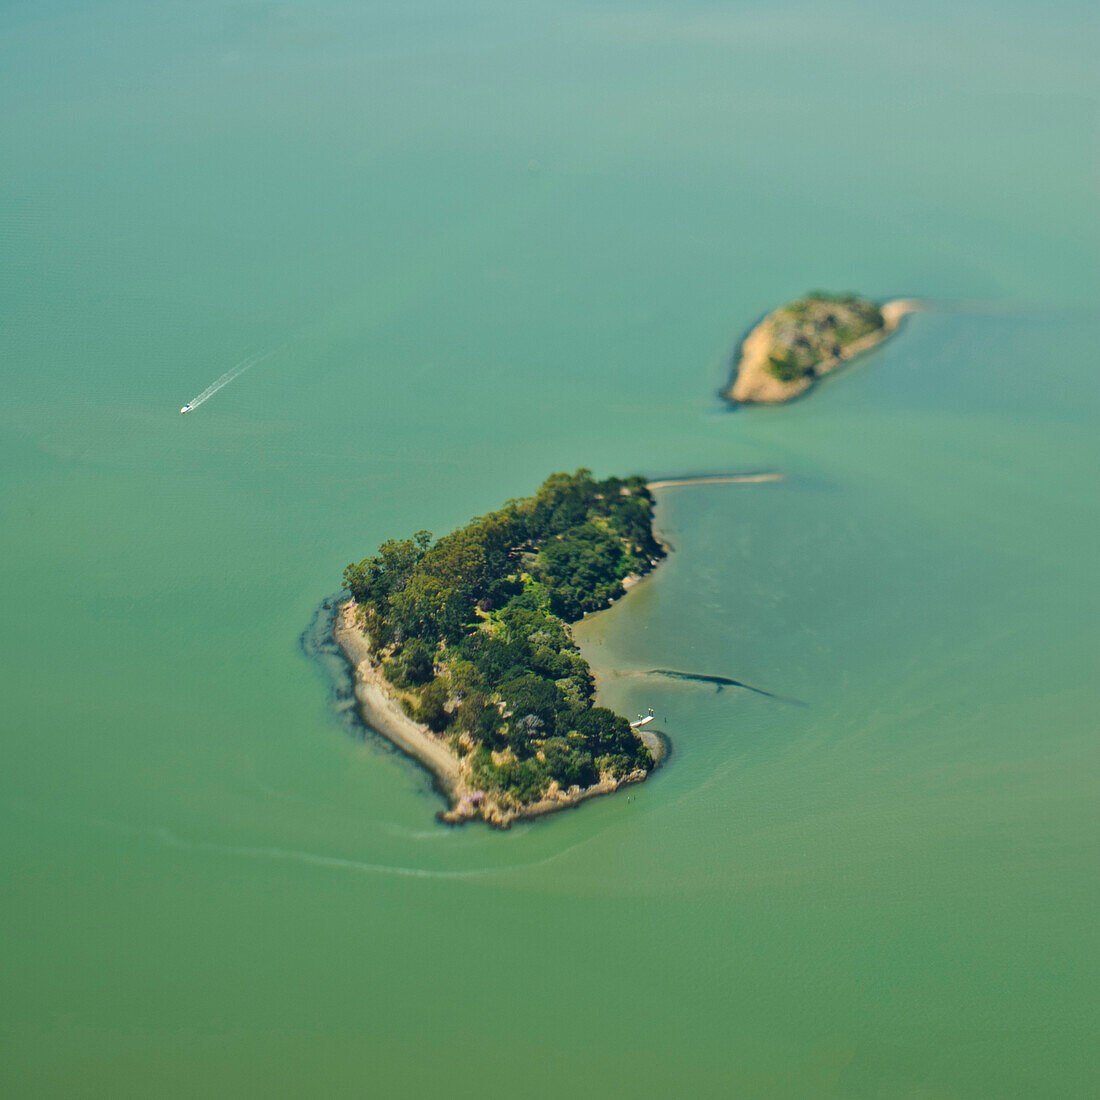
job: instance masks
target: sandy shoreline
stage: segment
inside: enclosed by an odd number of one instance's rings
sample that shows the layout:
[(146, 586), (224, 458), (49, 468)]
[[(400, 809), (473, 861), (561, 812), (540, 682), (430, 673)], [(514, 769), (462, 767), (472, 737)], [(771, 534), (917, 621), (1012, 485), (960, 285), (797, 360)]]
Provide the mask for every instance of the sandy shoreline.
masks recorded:
[(374, 663), (369, 642), (355, 622), (353, 601), (347, 600), (337, 606), (332, 636), (353, 669), (355, 695), (364, 722), (423, 765), (434, 775), (443, 791), (452, 797), (459, 791), (460, 779), (458, 762), (445, 744), (426, 726), (411, 719), (390, 692), (378, 666)]
[(838, 356), (823, 360), (814, 366), (813, 373), (789, 382), (775, 378), (767, 368), (769, 350), (771, 346), (770, 314), (755, 326), (742, 343), (737, 362), (735, 381), (722, 393), (726, 398), (739, 403), (777, 404), (798, 396), (808, 390), (817, 379), (881, 343), (896, 331), (904, 317), (923, 308), (921, 301), (906, 298), (889, 301), (880, 306), (884, 321), (883, 327), (844, 347)]

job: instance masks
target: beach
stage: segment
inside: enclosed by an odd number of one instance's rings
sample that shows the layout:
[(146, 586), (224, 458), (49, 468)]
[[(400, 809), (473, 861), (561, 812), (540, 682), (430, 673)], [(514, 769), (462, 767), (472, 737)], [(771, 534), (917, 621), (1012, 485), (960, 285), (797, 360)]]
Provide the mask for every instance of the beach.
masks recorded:
[(459, 795), (460, 775), (458, 762), (444, 743), (425, 725), (416, 722), (407, 715), (388, 689), (379, 667), (372, 659), (369, 641), (355, 622), (356, 605), (350, 600), (338, 605), (334, 619), (333, 638), (353, 669), (355, 683), (354, 690), (363, 721), (429, 770), (445, 793), (452, 798)]

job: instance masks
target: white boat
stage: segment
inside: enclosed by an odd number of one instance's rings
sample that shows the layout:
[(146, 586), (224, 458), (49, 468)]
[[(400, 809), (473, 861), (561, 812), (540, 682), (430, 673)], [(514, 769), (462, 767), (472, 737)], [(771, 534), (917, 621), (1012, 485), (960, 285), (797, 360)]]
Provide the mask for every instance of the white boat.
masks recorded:
[(180, 414), (182, 415), (192, 411), (192, 404), (185, 404), (180, 410)]
[(631, 728), (639, 728), (648, 724), (654, 720), (654, 716), (653, 709), (650, 707), (646, 716), (639, 715), (635, 721), (630, 723)]

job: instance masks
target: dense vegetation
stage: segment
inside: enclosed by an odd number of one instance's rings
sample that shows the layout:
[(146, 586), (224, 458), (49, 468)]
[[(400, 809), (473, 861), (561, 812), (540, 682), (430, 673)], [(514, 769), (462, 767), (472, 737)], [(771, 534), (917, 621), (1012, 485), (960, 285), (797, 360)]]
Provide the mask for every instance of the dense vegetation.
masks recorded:
[(771, 320), (773, 346), (768, 356), (768, 371), (780, 381), (791, 382), (812, 373), (816, 364), (839, 354), (843, 346), (883, 327), (884, 319), (877, 303), (851, 294), (831, 295), (821, 291), (815, 291), (776, 310)]
[(383, 669), (413, 716), (447, 738), (455, 752), (467, 760), (474, 783), (522, 804), (538, 799), (555, 780), (561, 788), (589, 786), (605, 774), (618, 778), (654, 766), (649, 751), (622, 717), (592, 704), (593, 682), (589, 667), (575, 647), (567, 624), (621, 596), (626, 575), (647, 571), (663, 552), (652, 531), (652, 498), (642, 478), (594, 480), (589, 470), (551, 475), (533, 497), (516, 500), (433, 542), (428, 532), (384, 543), (375, 555), (346, 568), (344, 582), (364, 614), (364, 626), (384, 661)]

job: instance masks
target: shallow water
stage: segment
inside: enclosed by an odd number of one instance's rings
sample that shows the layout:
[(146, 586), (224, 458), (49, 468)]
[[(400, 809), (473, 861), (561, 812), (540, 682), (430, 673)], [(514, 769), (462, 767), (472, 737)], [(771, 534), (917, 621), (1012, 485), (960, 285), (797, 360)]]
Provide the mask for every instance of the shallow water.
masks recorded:
[[(4, 11), (4, 231), (0, 476), (6, 763), (3, 773), (4, 1084), (11, 1095), (479, 1095), (488, 1087), (584, 1095), (1062, 1097), (1096, 1092), (1097, 712), (1095, 221), (1084, 132), (1095, 102), (1085, 7), (880, 6), (540, 5), (304, 5), (11, 5)], [(580, 465), (657, 476), (778, 469), (784, 482), (663, 490), (658, 520), (676, 550), (655, 576), (580, 631), (609, 703), (630, 714), (652, 705), (674, 746), (668, 766), (637, 791), (504, 833), (437, 827), (429, 778), (374, 738), (353, 736), (323, 667), (304, 658), (297, 639), (349, 560), (420, 526), (442, 531)], [(941, 302), (873, 354), (786, 409), (729, 412), (716, 398), (734, 338), (774, 303), (816, 285)], [(272, 355), (182, 419), (178, 407), (247, 355)], [(652, 676), (658, 667), (737, 679), (781, 698)]]

